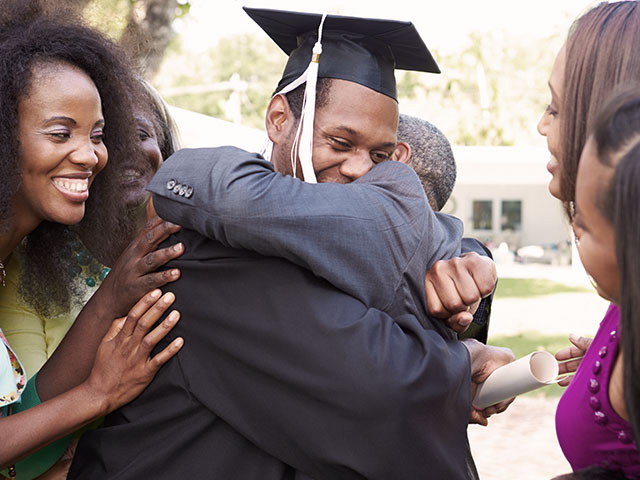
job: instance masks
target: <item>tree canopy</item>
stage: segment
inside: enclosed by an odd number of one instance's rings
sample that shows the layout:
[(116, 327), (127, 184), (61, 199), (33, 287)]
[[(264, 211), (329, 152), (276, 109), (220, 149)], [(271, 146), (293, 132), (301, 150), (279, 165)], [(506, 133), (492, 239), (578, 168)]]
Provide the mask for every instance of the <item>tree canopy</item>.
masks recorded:
[[(211, 45), (205, 53), (192, 53), (183, 48), (180, 37), (175, 35), (171, 25), (175, 19), (189, 14), (191, 3), (187, 0), (64, 0), (82, 11), (89, 22), (118, 40), (135, 59), (146, 78), (152, 81), (170, 104), (252, 127), (262, 128), (265, 110), (286, 60), (284, 54), (264, 36), (234, 35), (223, 38)], [(462, 145), (530, 145), (540, 141), (534, 127), (549, 98), (546, 84), (555, 55), (562, 41), (559, 34), (541, 40), (499, 31), (486, 32), (471, 32), (465, 46), (458, 51), (440, 55), (436, 49), (432, 51), (443, 73), (438, 75), (398, 71), (400, 112), (429, 119), (446, 133), (452, 143)]]

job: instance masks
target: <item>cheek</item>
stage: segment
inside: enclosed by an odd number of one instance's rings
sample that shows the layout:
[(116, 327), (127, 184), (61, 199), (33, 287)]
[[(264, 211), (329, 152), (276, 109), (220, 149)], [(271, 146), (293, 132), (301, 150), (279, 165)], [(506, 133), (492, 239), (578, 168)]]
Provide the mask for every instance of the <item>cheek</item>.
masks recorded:
[(21, 158), (19, 164), (20, 168), (21, 182), (26, 184), (42, 180), (53, 166), (42, 159), (42, 152), (36, 151), (29, 149), (22, 152)]
[(143, 142), (142, 146), (144, 154), (148, 161), (157, 169), (162, 162), (162, 155), (158, 146), (156, 142), (152, 141)]
[(607, 273), (602, 286), (601, 287), (607, 298), (611, 299), (618, 303), (619, 299), (619, 274), (617, 262), (614, 254), (610, 251), (610, 255), (606, 255), (606, 265), (603, 266)]
[(618, 268), (613, 245), (605, 246), (600, 243), (594, 242), (589, 238), (582, 237), (578, 249), (585, 270), (594, 281), (597, 286), (598, 293), (605, 298), (611, 300), (618, 299), (619, 287)]
[(314, 142), (312, 157), (315, 172), (318, 173), (328, 169), (340, 163), (340, 160), (336, 152), (334, 152), (330, 147)]
[(559, 123), (557, 119), (552, 117), (550, 120), (548, 129), (547, 138), (548, 147), (553, 156), (558, 160), (560, 144), (560, 134)]
[(94, 174), (94, 178), (97, 173), (103, 170), (106, 165), (108, 161), (108, 152), (106, 147), (104, 144), (100, 144), (96, 150), (96, 154), (98, 159), (98, 164), (93, 168)]

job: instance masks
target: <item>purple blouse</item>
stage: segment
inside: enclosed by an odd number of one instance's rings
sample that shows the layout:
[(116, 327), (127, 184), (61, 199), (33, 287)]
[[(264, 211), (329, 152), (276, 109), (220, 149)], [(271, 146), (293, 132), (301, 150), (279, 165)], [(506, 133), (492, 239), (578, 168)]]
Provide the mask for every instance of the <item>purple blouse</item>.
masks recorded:
[(628, 478), (640, 478), (640, 458), (634, 442), (630, 424), (619, 416), (613, 409), (609, 401), (608, 394), (609, 379), (618, 353), (619, 342), (618, 329), (620, 315), (618, 306), (611, 304), (591, 345), (585, 355), (574, 377), (559, 402), (556, 414), (556, 429), (559, 443), (566, 458), (574, 470), (594, 465), (612, 469), (622, 469)]

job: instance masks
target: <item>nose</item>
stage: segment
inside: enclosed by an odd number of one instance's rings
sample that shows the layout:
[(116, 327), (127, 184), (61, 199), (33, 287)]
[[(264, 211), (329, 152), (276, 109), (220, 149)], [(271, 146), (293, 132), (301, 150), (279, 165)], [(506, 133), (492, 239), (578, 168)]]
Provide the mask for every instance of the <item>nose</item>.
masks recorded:
[(73, 150), (69, 156), (70, 160), (75, 164), (81, 166), (86, 169), (92, 169), (100, 162), (99, 153), (96, 146), (90, 138), (84, 139), (78, 141)]
[(351, 181), (353, 181), (359, 178), (368, 172), (374, 165), (372, 160), (371, 160), (369, 152), (356, 152), (348, 157), (340, 166), (340, 173)]
[(544, 112), (541, 117), (537, 125), (537, 130), (539, 134), (546, 137), (547, 135), (548, 128), (549, 124), (549, 115), (545, 112)]

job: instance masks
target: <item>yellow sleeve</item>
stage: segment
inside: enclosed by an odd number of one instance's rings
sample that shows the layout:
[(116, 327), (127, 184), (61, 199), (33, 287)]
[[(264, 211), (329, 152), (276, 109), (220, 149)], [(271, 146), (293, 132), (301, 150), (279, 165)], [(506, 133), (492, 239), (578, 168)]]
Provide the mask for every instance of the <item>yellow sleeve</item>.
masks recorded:
[(54, 352), (74, 322), (82, 307), (96, 290), (101, 281), (98, 281), (94, 288), (83, 285), (79, 292), (80, 297), (73, 302), (69, 311), (52, 317), (42, 317), (21, 299), (18, 293), (18, 285), (20, 274), (20, 256), (19, 252), (14, 252), (7, 266), (6, 286), (0, 289), (0, 327), (12, 348), (21, 361), (27, 374), (27, 378), (31, 378)]
[(41, 367), (47, 359), (47, 347), (44, 320), (39, 316), (28, 306), (20, 300), (18, 293), (19, 264), (14, 253), (7, 266), (6, 286), (0, 289), (0, 327), (12, 348), (22, 363), (26, 372), (27, 378), (32, 377)]

